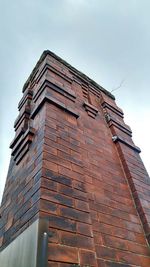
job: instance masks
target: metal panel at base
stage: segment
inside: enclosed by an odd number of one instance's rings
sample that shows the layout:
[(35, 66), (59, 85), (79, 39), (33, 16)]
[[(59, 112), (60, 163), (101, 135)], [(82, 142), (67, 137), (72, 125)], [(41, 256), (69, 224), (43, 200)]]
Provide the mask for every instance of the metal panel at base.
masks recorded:
[(36, 267), (37, 250), (38, 244), (38, 234), (39, 220), (37, 220), (30, 226), (13, 241), (3, 250), (0, 253), (0, 267)]

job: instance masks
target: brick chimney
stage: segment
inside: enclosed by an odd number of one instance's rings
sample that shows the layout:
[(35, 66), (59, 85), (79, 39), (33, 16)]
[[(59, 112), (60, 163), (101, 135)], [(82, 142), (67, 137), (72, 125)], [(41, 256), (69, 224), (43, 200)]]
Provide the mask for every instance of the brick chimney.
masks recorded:
[(150, 267), (150, 180), (139, 155), (140, 149), (133, 143), (131, 129), (123, 122), (123, 111), (116, 105), (114, 96), (88, 77), (51, 52), (45, 50), (23, 88), (23, 96), (18, 106), (19, 114), (14, 124), (15, 132), (15, 137), (11, 143), (12, 154), (1, 206), (0, 233), (0, 267), (130, 267)]

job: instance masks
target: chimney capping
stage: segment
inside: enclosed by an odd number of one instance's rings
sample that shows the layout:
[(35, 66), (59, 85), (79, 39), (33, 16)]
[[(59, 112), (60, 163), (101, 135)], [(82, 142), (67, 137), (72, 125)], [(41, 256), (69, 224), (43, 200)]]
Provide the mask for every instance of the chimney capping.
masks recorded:
[(22, 91), (24, 92), (25, 90), (28, 86), (30, 82), (34, 77), (36, 74), (39, 67), (41, 63), (45, 58), (48, 55), (52, 56), (54, 58), (63, 64), (71, 70), (73, 71), (79, 76), (85, 79), (89, 83), (90, 83), (96, 87), (96, 88), (104, 93), (112, 99), (115, 100), (115, 96), (108, 91), (86, 75), (72, 66), (60, 57), (56, 55), (56, 54), (49, 50), (45, 50), (42, 54), (36, 65), (28, 78), (23, 87)]

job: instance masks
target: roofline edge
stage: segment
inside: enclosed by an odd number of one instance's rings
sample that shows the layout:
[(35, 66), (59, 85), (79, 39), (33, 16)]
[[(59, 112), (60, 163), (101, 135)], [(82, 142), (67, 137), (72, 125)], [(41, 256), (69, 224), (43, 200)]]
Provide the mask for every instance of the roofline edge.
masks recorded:
[(80, 71), (75, 68), (60, 57), (56, 55), (56, 54), (49, 50), (44, 50), (41, 56), (35, 66), (28, 78), (23, 87), (22, 91), (24, 92), (26, 88), (29, 84), (31, 80), (33, 80), (34, 77), (40, 65), (47, 55), (49, 55), (53, 57), (57, 60), (59, 61), (70, 69), (74, 71), (79, 76), (80, 76), (85, 79), (90, 83), (96, 87), (98, 89), (107, 95), (114, 100), (115, 100), (115, 96), (101, 86), (92, 79), (90, 78), (86, 75)]

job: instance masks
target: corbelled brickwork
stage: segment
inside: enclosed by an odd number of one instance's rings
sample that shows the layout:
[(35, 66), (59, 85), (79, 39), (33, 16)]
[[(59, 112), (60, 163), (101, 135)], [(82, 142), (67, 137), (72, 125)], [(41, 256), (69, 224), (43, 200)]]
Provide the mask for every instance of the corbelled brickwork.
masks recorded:
[[(36, 266), (45, 267), (71, 267), (75, 266), (88, 267), (127, 267), (131, 266), (150, 267), (150, 252), (149, 248), (150, 238), (150, 180), (139, 155), (140, 149), (134, 145), (130, 128), (124, 123), (122, 110), (118, 108), (112, 95), (89, 78), (49, 51), (45, 51), (30, 76), (23, 89), (23, 96), (19, 104), (19, 115), (14, 124), (16, 135), (11, 144), (12, 155), (1, 207), (0, 241), (2, 252), (14, 242), (34, 221), (39, 220), (39, 225), (45, 225), (37, 231), (38, 239), (37, 254), (46, 256), (38, 256)], [(39, 252), (45, 250), (45, 255)]]

